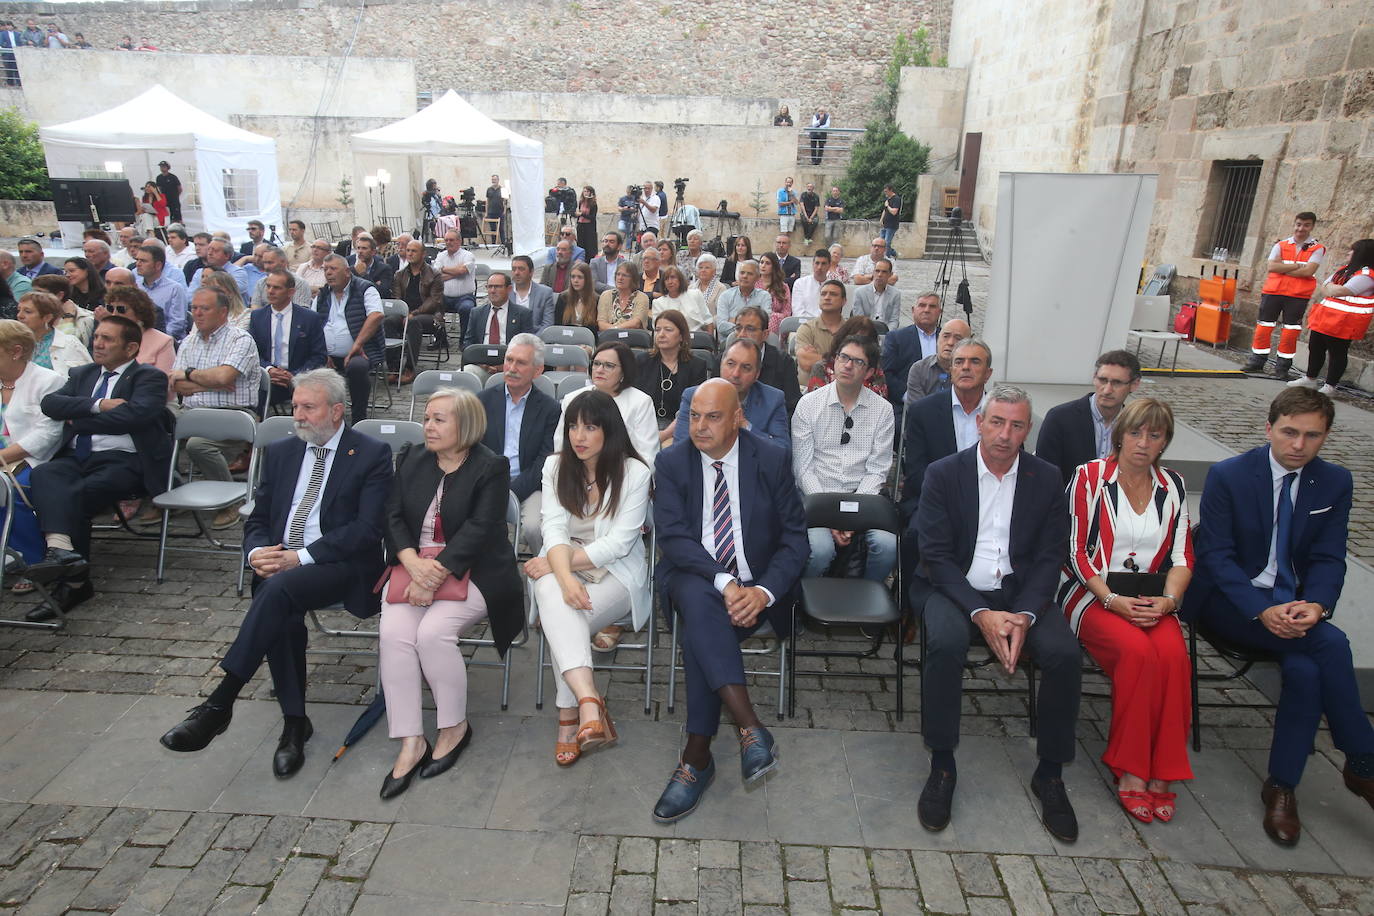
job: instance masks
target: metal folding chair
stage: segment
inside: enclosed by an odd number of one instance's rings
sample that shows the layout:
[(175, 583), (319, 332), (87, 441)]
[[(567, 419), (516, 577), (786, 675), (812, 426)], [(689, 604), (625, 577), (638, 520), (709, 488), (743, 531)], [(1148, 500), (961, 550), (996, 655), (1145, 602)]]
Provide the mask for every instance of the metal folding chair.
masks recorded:
[(413, 422), (417, 403), (441, 388), (450, 387), (462, 388), (477, 394), (481, 389), (481, 382), (472, 374), (459, 371), (445, 370), (425, 370), (417, 375), (412, 384), (408, 419)]
[(387, 419), (370, 418), (358, 422), (353, 428), (358, 432), (386, 442), (392, 450), (393, 456), (406, 445), (423, 445), (425, 441), (422, 425), (418, 422)]
[[(0, 528), (0, 594), (4, 593), (4, 577), (3, 562), (11, 553), (8, 545), (13, 519), (13, 507), (17, 505), (21, 498), (11, 481), (10, 475), (0, 475), (0, 510), (5, 516)], [(4, 625), (24, 628), (61, 630), (65, 625), (65, 614), (60, 602), (56, 601), (43, 582), (30, 579), (34, 587), (33, 593), (40, 601), (40, 606), (46, 606), (56, 612), (56, 618), (46, 621), (32, 621), (22, 618), (12, 619), (0, 617), (0, 625)]]
[(648, 330), (640, 329), (613, 328), (605, 331), (601, 331), (598, 335), (598, 343), (615, 342), (623, 342), (633, 350), (648, 350), (652, 348), (653, 341), (652, 334)]
[[(548, 378), (554, 385), (566, 378), (574, 376), (588, 377), (590, 369), (590, 358), (586, 350), (581, 345), (546, 344), (544, 355), (544, 377)], [(578, 329), (584, 331), (589, 335), (590, 331), (584, 328)]]
[(545, 328), (538, 333), (539, 338), (547, 344), (556, 344), (568, 346), (581, 346), (594, 347), (597, 342), (595, 333), (588, 328), (580, 326), (571, 326), (553, 325)]

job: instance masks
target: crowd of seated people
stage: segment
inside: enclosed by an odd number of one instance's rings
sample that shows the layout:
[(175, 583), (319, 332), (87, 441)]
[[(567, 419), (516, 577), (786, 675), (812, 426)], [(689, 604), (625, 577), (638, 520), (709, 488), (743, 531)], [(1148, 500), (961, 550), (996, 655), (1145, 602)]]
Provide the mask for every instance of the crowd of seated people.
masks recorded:
[[(300, 770), (313, 729), (305, 708), (305, 612), (336, 602), (358, 616), (378, 615), (388, 734), (400, 744), (380, 791), (387, 800), (453, 767), (473, 740), (464, 661), (454, 644), (482, 621), (502, 655), (520, 635), (527, 591), (550, 646), (558, 691), (553, 763), (565, 768), (620, 738), (593, 662), (658, 609), (677, 618), (687, 694), (686, 740), (651, 817), (670, 824), (698, 808), (717, 772), (712, 743), (727, 710), (745, 784), (777, 770), (777, 749), (750, 696), (739, 643), (766, 623), (785, 636), (801, 577), (836, 575), (906, 583), (900, 602), (922, 632), (923, 734), (930, 765), (914, 809), (922, 826), (939, 832), (954, 820), (965, 662), (979, 644), (1010, 674), (1030, 659), (1038, 669), (1036, 763), (1028, 781), (1048, 833), (1070, 843), (1080, 831), (1062, 771), (1075, 758), (1084, 652), (1112, 683), (1105, 762), (1123, 811), (1140, 823), (1174, 820), (1189, 766), (1190, 663), (1181, 620), (1280, 658), (1284, 679), (1261, 797), (1267, 836), (1290, 847), (1302, 834), (1295, 794), (1321, 717), (1345, 757), (1344, 784), (1374, 807), (1374, 732), (1361, 707), (1348, 638), (1331, 620), (1343, 585), (1352, 475), (1319, 457), (1336, 412), (1328, 395), (1301, 385), (1283, 390), (1263, 420), (1265, 443), (1211, 468), (1197, 520), (1189, 517), (1186, 479), (1163, 460), (1176, 429), (1169, 403), (1136, 394), (1142, 369), (1132, 353), (1113, 349), (1096, 359), (1087, 394), (1047, 411), (1031, 454), (1032, 403), (1024, 389), (994, 382), (995, 353), (961, 318), (943, 322), (937, 294), (918, 295), (905, 328), (885, 242), (853, 267), (853, 297), (828, 250), (816, 251), (806, 278), (784, 235), (758, 256), (742, 237), (721, 273), (709, 251), (696, 255), (692, 281), (652, 236), (632, 261), (614, 230), (589, 262), (570, 237), (558, 238), (540, 283), (524, 255), (477, 286), (474, 261), (452, 237), (432, 259), (418, 240), (358, 231), (345, 258), (297, 228), (293, 252), (253, 242), (238, 258), (226, 238), (195, 238), (198, 266), (180, 271), (162, 241), (120, 236), (132, 274), (98, 237), (57, 276), (6, 275), (15, 317), (0, 320), (1, 456), (27, 499), (15, 505), (6, 573), (51, 584), (61, 611), (92, 597), (90, 519), (125, 499), (154, 497), (166, 485), (176, 412), (199, 407), (253, 412), (290, 408), (297, 435), (268, 445), (243, 540), (253, 597), (212, 693), (161, 739), (171, 751), (201, 751), (230, 725), (237, 696), (266, 660), (284, 720), (272, 767), (282, 779)], [(449, 387), (427, 396), (423, 442), (397, 454), (352, 427), (366, 417), (373, 378), (385, 364), (383, 336), (402, 337), (399, 383), (409, 383), (425, 339), (443, 336), (454, 313), (463, 343), (503, 346), (498, 379), (477, 394)], [(816, 493), (885, 494), (898, 506), (902, 536), (807, 525), (803, 501)], [(540, 389), (547, 327), (649, 333), (592, 344), (586, 383), (553, 397)], [(192, 438), (185, 453), (200, 476), (228, 481), (244, 443)], [(397, 294), (411, 309), (406, 334), (382, 321), (382, 301)], [(422, 685), (434, 696), (437, 732), (424, 730)], [(510, 544), (507, 506), (520, 504), (522, 542)], [(706, 356), (692, 350), (696, 330), (714, 332)], [(216, 528), (237, 522), (237, 504), (208, 520)], [(804, 322), (784, 338), (779, 335), (795, 303)], [(37, 621), (58, 613), (48, 604), (29, 613)], [(659, 553), (645, 551), (651, 525)]]

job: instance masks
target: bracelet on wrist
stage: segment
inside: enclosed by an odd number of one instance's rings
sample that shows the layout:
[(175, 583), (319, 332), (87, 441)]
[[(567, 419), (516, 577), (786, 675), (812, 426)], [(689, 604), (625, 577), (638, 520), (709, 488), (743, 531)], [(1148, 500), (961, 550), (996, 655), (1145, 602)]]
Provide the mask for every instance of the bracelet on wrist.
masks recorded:
[(1103, 600), (1103, 608), (1109, 609), (1113, 600), (1118, 597), (1117, 593), (1111, 591)]

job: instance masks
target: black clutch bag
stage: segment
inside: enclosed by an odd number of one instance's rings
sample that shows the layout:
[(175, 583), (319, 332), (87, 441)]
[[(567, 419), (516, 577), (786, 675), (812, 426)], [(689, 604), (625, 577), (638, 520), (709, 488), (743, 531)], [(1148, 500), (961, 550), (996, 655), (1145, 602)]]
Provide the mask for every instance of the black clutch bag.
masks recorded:
[(1157, 597), (1165, 593), (1166, 573), (1110, 572), (1106, 575), (1106, 582), (1110, 591), (1125, 597)]

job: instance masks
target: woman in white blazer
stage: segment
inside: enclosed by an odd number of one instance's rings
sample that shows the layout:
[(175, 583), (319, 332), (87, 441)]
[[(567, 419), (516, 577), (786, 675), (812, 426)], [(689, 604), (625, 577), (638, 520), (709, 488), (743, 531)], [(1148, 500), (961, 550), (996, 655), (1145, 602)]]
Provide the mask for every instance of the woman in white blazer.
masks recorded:
[(591, 633), (630, 614), (637, 629), (645, 623), (652, 609), (642, 532), (649, 506), (651, 470), (636, 452), (614, 399), (603, 391), (583, 389), (565, 405), (560, 452), (545, 461), (542, 480), (542, 554), (526, 562), (526, 572), (533, 581), (538, 613), (560, 678), (556, 701), (560, 712), (554, 762), (569, 767), (585, 752), (615, 743), (617, 732), (594, 683), (590, 644)]
[[(619, 409), (631, 441), (638, 455), (650, 466), (660, 448), (659, 431), (653, 402), (651, 398), (635, 386), (636, 361), (630, 348), (621, 341), (609, 341), (598, 345), (592, 357), (590, 378), (593, 387), (611, 396)], [(566, 395), (561, 402), (564, 412), (572, 400), (584, 391), (580, 389)], [(554, 442), (562, 441), (564, 419), (560, 417)]]
[[(5, 319), (0, 321), (0, 418), (0, 460), (7, 469), (23, 462), (24, 466), (16, 468), (15, 479), (27, 488), (29, 469), (50, 459), (60, 446), (63, 424), (46, 416), (40, 406), (42, 399), (65, 385), (65, 377), (31, 362), (36, 343), (33, 333), (20, 321)], [(9, 543), (29, 563), (40, 561), (45, 553), (45, 544), (31, 510), (21, 500), (16, 507)]]
[(91, 356), (79, 339), (57, 329), (56, 324), (62, 317), (62, 306), (58, 298), (50, 293), (35, 291), (26, 294), (19, 299), (16, 316), (33, 334), (37, 344), (30, 360), (39, 366), (56, 371), (64, 380), (71, 368), (92, 362)]

